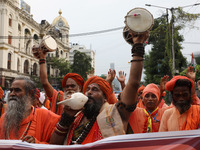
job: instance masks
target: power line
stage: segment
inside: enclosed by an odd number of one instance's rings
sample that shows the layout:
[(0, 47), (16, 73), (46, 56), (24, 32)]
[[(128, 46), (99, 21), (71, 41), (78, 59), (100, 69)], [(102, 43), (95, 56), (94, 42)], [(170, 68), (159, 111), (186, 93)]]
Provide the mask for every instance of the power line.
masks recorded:
[(70, 34), (69, 37), (74, 37), (81, 36), (92, 35), (97, 34), (110, 32), (120, 30), (124, 28), (125, 27), (117, 27), (119, 28), (114, 28), (105, 30), (90, 32), (75, 34)]
[(185, 44), (200, 44), (200, 42), (182, 42)]

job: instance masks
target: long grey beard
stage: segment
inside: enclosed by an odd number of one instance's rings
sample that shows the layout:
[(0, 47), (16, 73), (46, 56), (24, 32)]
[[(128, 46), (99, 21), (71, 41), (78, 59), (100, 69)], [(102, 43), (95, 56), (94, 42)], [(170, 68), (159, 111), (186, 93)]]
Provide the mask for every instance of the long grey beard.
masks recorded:
[[(26, 101), (28, 101), (28, 96), (24, 95), (26, 96), (24, 96), (20, 98), (15, 96), (9, 97), (8, 102), (7, 109), (4, 120), (4, 134), (6, 139), (9, 135), (9, 132), (13, 132), (18, 139), (18, 132), (20, 128), (21, 121), (23, 120), (25, 113), (29, 107), (26, 107), (30, 104)], [(10, 102), (10, 99), (14, 99), (16, 100), (11, 100)]]

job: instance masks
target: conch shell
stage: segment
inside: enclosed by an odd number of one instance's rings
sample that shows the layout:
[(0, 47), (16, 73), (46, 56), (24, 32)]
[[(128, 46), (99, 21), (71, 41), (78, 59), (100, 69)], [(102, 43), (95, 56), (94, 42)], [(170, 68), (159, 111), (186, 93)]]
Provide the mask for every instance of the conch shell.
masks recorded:
[(79, 110), (83, 108), (85, 104), (88, 100), (88, 97), (83, 94), (84, 93), (77, 92), (73, 94), (72, 94), (70, 99), (67, 99), (57, 103), (57, 104), (61, 104), (69, 106), (71, 109), (75, 110)]

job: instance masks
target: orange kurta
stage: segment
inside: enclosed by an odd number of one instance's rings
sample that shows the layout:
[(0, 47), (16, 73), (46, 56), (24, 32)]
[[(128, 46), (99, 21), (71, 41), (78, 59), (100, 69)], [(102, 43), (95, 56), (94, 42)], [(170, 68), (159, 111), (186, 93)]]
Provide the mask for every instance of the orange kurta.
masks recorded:
[[(143, 133), (144, 131), (145, 121), (148, 116), (145, 113), (144, 109), (142, 108), (137, 107), (132, 113), (130, 119), (129, 118), (129, 123), (134, 133)], [(158, 113), (152, 117), (156, 117), (155, 118), (155, 119), (153, 118), (153, 125), (154, 127), (152, 132), (158, 132), (160, 124), (160, 121), (162, 116), (164, 112), (167, 108), (166, 106), (165, 108), (161, 108), (161, 110), (159, 107)]]
[(182, 114), (181, 115), (176, 107), (173, 107), (165, 111), (161, 120), (161, 124), (160, 127), (159, 132), (166, 131), (173, 131), (186, 130), (190, 130), (197, 129), (200, 121), (200, 106), (198, 105), (191, 105), (190, 109), (184, 113)]
[[(4, 133), (3, 132), (3, 127), (2, 125), (4, 118), (5, 115), (2, 116), (0, 120), (0, 139), (21, 139), (26, 135), (30, 135), (34, 137), (35, 137), (35, 142), (38, 143), (48, 143), (56, 125), (60, 118), (61, 117), (57, 115), (52, 112), (45, 109), (37, 108), (36, 107), (34, 112), (32, 109), (32, 111), (28, 117), (22, 121), (20, 126), (19, 133), (19, 137), (17, 138), (13, 133), (9, 133), (9, 137), (5, 137)], [(30, 127), (28, 129), (27, 134), (25, 134), (26, 129), (29, 125), (30, 123)]]
[(51, 103), (49, 99), (46, 99), (44, 106), (45, 107), (49, 110), (51, 109)]
[[(59, 91), (59, 92), (54, 89), (53, 94), (51, 98), (49, 96), (50, 103), (51, 101), (51, 106), (50, 110), (55, 113), (59, 115), (63, 114), (62, 113), (63, 107), (62, 105), (57, 105), (57, 103), (63, 100), (64, 94), (62, 91)], [(60, 93), (59, 95), (58, 97), (58, 93)]]

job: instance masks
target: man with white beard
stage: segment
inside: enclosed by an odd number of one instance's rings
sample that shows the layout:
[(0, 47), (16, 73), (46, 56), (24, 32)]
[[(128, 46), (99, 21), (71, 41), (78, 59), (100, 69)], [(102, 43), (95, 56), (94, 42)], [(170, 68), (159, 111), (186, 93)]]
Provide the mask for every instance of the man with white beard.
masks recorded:
[(52, 112), (44, 109), (36, 108), (32, 106), (36, 89), (35, 85), (33, 81), (27, 78), (23, 77), (17, 77), (13, 82), (10, 89), (10, 94), (8, 98), (8, 101), (6, 113), (1, 117), (0, 122), (0, 139), (16, 139), (24, 141), (31, 143), (48, 143), (52, 133), (60, 117)]

